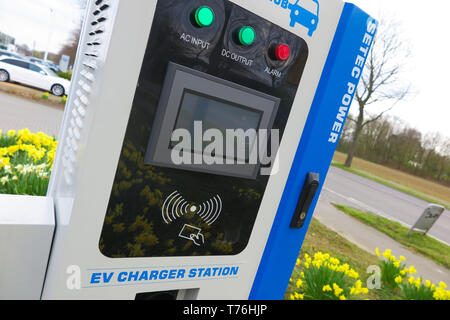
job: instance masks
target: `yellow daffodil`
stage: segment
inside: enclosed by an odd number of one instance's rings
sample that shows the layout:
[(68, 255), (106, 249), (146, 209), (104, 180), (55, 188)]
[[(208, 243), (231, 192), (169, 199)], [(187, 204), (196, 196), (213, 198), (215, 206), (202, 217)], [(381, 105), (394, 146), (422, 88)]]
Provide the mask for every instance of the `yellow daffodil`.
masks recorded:
[(440, 287), (436, 289), (433, 294), (433, 298), (436, 300), (450, 300), (450, 291), (446, 290), (442, 287)]
[(2, 158), (0, 158), (0, 168), (2, 168), (10, 165), (10, 158), (6, 157)]
[(325, 285), (322, 289), (323, 292), (328, 292), (332, 291), (332, 289), (329, 285)]
[(409, 269), (409, 271), (407, 271), (411, 274), (413, 274), (417, 273), (417, 271), (414, 266), (410, 266)]
[(417, 289), (419, 289), (421, 285), (422, 281), (420, 277), (416, 279), (415, 283), (414, 283)]
[(351, 269), (347, 271), (346, 274), (347, 275), (351, 278), (357, 279), (358, 277), (359, 279), (359, 274), (355, 271), (352, 269)]
[(339, 297), (343, 291), (343, 289), (339, 287), (336, 283), (333, 283), (333, 287), (334, 291), (336, 297)]
[(390, 249), (386, 249), (384, 253), (383, 252), (383, 257), (387, 258), (388, 260), (391, 255), (391, 251)]
[(295, 299), (298, 300), (302, 300), (304, 299), (304, 295), (302, 294), (300, 294), (296, 292), (294, 294)]
[(339, 259), (335, 258), (330, 258), (330, 263), (332, 263), (334, 265), (339, 265), (340, 263)]

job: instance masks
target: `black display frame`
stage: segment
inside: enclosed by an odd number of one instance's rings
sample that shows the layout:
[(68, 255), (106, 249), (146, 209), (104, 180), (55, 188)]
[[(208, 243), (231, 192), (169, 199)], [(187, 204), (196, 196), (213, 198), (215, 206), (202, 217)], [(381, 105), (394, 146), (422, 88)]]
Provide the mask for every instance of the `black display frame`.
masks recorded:
[[(174, 164), (171, 158), (172, 149), (170, 145), (173, 129), (176, 124), (181, 107), (185, 91), (195, 92), (233, 105), (237, 105), (255, 112), (262, 113), (257, 131), (261, 129), (270, 131), (277, 115), (280, 103), (280, 99), (237, 84), (169, 61), (160, 100), (158, 106), (153, 129), (150, 136), (144, 161), (145, 164), (190, 171), (252, 179), (256, 179), (259, 173), (260, 163), (252, 164), (247, 163), (243, 164), (238, 163), (230, 164), (205, 164)], [(256, 148), (261, 147), (256, 143), (249, 152)], [(193, 158), (194, 150), (188, 154)], [(261, 154), (267, 150), (260, 150)], [(262, 146), (267, 149), (267, 144)]]

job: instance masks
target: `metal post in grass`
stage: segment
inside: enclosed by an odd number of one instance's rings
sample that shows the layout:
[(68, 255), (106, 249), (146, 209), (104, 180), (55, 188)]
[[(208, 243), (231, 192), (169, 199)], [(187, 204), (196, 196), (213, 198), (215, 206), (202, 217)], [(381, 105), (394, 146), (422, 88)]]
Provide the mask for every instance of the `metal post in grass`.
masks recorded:
[(415, 230), (423, 232), (425, 236), (435, 223), (440, 217), (444, 211), (445, 209), (443, 206), (435, 204), (430, 204), (425, 210), (420, 217), (408, 232), (407, 236), (409, 236), (411, 232)]

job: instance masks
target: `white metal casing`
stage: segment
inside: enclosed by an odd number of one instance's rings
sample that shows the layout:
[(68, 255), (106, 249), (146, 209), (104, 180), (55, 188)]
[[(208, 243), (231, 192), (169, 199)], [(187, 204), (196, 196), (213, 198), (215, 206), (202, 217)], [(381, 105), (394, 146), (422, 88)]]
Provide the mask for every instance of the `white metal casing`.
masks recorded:
[(40, 298), (44, 281), (55, 225), (53, 202), (51, 198), (16, 195), (0, 195), (0, 300), (7, 299), (35, 300)]
[[(49, 193), (55, 199), (56, 217), (58, 222), (43, 294), (43, 299), (134, 299), (137, 292), (146, 292), (185, 289), (195, 289), (195, 299), (247, 299), (276, 213), (289, 172), (330, 48), (344, 5), (341, 0), (329, 1), (322, 6), (320, 14), (321, 22), (313, 37), (308, 37), (308, 30), (302, 27), (290, 28), (286, 12), (267, 1), (263, 3), (259, 0), (232, 0), (238, 5), (298, 35), (308, 42), (309, 56), (280, 149), (280, 171), (270, 178), (248, 246), (244, 251), (234, 256), (140, 258), (111, 259), (102, 255), (98, 247), (99, 240), (129, 116), (136, 86), (157, 2), (156, 0), (141, 0), (127, 1), (121, 0), (99, 1), (91, 0), (89, 7), (89, 13), (84, 26), (69, 99), (60, 136), (60, 141)], [(239, 277), (225, 279), (178, 281), (163, 281), (134, 285), (121, 285), (112, 282), (107, 285), (90, 286), (93, 271), (107, 274), (121, 270), (140, 270), (145, 268), (216, 265), (214, 266), (232, 265), (239, 266)], [(68, 284), (77, 274), (71, 266), (79, 267), (81, 280), (80, 288)], [(94, 15), (105, 2), (109, 5), (108, 9)], [(105, 20), (93, 26), (92, 22), (104, 16)], [(97, 28), (102, 28), (103, 32), (96, 35)], [(94, 40), (101, 44), (92, 46)]]

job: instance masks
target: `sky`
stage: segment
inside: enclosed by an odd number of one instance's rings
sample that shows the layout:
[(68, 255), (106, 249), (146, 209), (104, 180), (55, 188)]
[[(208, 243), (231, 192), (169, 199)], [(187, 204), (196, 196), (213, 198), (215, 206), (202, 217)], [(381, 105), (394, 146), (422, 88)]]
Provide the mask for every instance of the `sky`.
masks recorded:
[(16, 38), (16, 44), (27, 44), (30, 48), (40, 51), (45, 51), (48, 47), (50, 52), (57, 52), (69, 37), (71, 32), (79, 25), (83, 12), (80, 7), (86, 1), (74, 0), (0, 0), (0, 31)]
[[(450, 7), (450, 1), (444, 0), (429, 0), (425, 1), (413, 0), (348, 0), (375, 18), (379, 17), (382, 12), (390, 16), (393, 15), (400, 24), (400, 33), (409, 44), (411, 48), (411, 56), (407, 62), (407, 70), (404, 75), (405, 81), (409, 81), (413, 87), (415, 94), (405, 101), (397, 104), (389, 114), (400, 118), (423, 133), (438, 131), (450, 139), (450, 100), (447, 94), (450, 90), (450, 82), (449, 78), (450, 72), (450, 44), (448, 32), (448, 26)], [(381, 111), (383, 106), (374, 106), (373, 112)], [(354, 104), (351, 113), (359, 112)]]
[[(394, 16), (401, 26), (399, 31), (410, 46), (412, 54), (407, 63), (407, 70), (404, 74), (404, 79), (410, 82), (414, 90), (415, 94), (406, 101), (399, 103), (389, 114), (399, 118), (423, 133), (438, 131), (450, 138), (450, 102), (446, 94), (449, 90), (450, 58), (450, 41), (445, 41), (448, 37), (447, 28), (450, 9), (450, 1), (442, 0), (348, 0), (376, 18), (382, 13)], [(17, 44), (26, 43), (30, 48), (42, 51), (49, 47), (51, 52), (57, 52), (70, 35), (71, 31), (76, 27), (82, 14), (81, 4), (85, 4), (86, 0), (0, 0), (0, 31), (16, 37)], [(378, 106), (374, 105), (369, 111), (375, 113), (383, 110), (384, 105)], [(358, 108), (354, 105), (351, 112), (355, 114)]]

